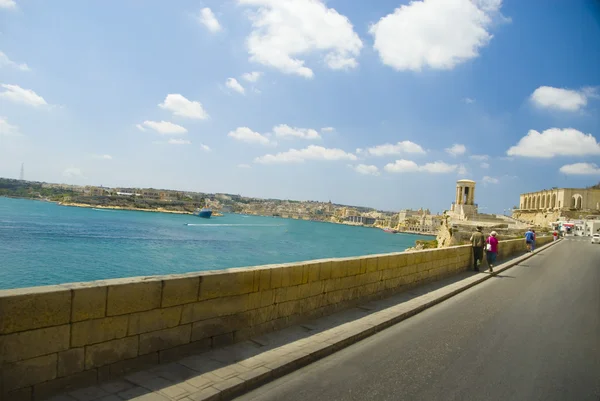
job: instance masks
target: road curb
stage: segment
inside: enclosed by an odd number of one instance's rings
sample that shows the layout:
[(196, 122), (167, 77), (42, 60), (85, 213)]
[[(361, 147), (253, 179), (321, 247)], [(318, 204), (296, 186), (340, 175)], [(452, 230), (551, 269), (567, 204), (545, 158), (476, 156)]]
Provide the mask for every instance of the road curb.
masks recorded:
[[(198, 400), (211, 401), (217, 400), (222, 401), (229, 401), (312, 363), (373, 335), (446, 300), (493, 277), (530, 258), (563, 240), (559, 239), (543, 246), (533, 253), (528, 253), (508, 261), (498, 266), (492, 274), (483, 272), (465, 279), (460, 282), (446, 286), (432, 292), (441, 292), (432, 298), (428, 293), (382, 311), (377, 312), (353, 322), (344, 324), (339, 327), (365, 320), (371, 323), (363, 323), (370, 326), (357, 330), (350, 330), (342, 335), (336, 335), (334, 340), (314, 344), (304, 352), (300, 351), (286, 355), (281, 361), (275, 361), (265, 365), (271, 367), (269, 371), (254, 377), (243, 384), (237, 383), (236, 387), (226, 388), (221, 387), (219, 392), (211, 394), (206, 398), (198, 398)], [(395, 308), (400, 310), (393, 316), (382, 319), (378, 314)], [(406, 304), (415, 304), (405, 308), (401, 307)], [(457, 287), (452, 289), (448, 287)]]

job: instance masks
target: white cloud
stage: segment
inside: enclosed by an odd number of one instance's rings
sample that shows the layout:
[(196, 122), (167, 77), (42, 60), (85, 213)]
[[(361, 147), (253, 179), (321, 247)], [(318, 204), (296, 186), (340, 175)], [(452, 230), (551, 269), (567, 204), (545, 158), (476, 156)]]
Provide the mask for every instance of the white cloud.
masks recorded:
[(92, 156), (94, 159), (103, 160), (112, 160), (112, 156), (107, 154), (104, 154), (102, 155), (97, 154)]
[(156, 122), (158, 121), (143, 121), (142, 125), (138, 124), (136, 125), (140, 130), (145, 131), (145, 128), (149, 128), (163, 135), (178, 134), (183, 134), (187, 133), (187, 129), (179, 125), (170, 122), (164, 121)]
[(540, 133), (534, 130), (530, 130), (526, 136), (520, 139), (517, 145), (510, 148), (507, 152), (507, 156), (517, 156), (541, 158), (551, 158), (555, 156), (573, 156), (600, 155), (600, 145), (591, 134), (587, 135), (575, 129), (569, 128), (565, 129), (551, 128)]
[(486, 169), (490, 167), (490, 164), (486, 162), (482, 162), (480, 165), (480, 167)]
[(1, 84), (0, 86), (7, 90), (0, 93), (0, 97), (2, 97), (12, 102), (25, 104), (36, 107), (39, 106), (47, 105), (47, 103), (42, 97), (38, 95), (33, 91), (28, 89), (24, 89), (17, 85)]
[(485, 161), (489, 160), (489, 156), (487, 155), (470, 155), (469, 158), (474, 160), (481, 161)]
[(355, 171), (361, 174), (366, 175), (372, 175), (376, 176), (380, 175), (379, 169), (374, 165), (370, 165), (360, 164), (355, 166), (351, 166)]
[(228, 78), (226, 82), (226, 86), (231, 89), (239, 93), (244, 94), (245, 94), (245, 90), (243, 86), (234, 78)]
[(461, 164), (461, 165), (458, 166), (457, 174), (463, 176), (470, 174), (466, 166)]
[(200, 146), (204, 151), (209, 152), (213, 150), (207, 145), (203, 144), (202, 144)]
[(413, 161), (402, 159), (396, 161), (393, 163), (389, 163), (384, 166), (384, 170), (393, 173), (421, 172), (434, 173), (448, 173), (452, 172), (457, 171), (458, 167), (457, 165), (450, 165), (439, 161), (431, 163), (427, 163), (424, 165), (420, 166)]
[(499, 179), (492, 177), (488, 176), (484, 176), (482, 180), (483, 183), (486, 184), (497, 184), (499, 183)]
[(451, 148), (446, 148), (445, 151), (449, 154), (456, 157), (462, 155), (466, 153), (466, 148), (464, 145), (460, 144), (455, 144), (450, 147)]
[(252, 167), (248, 164), (238, 164), (237, 167), (240, 168), (249, 169)]
[(17, 69), (23, 71), (30, 71), (30, 68), (25, 63), (19, 64), (9, 59), (9, 58), (6, 54), (1, 51), (0, 52), (0, 68), (3, 67), (9, 67)]
[(530, 97), (533, 104), (539, 107), (544, 108), (556, 109), (566, 111), (577, 111), (586, 106), (589, 98), (595, 96), (595, 90), (591, 88), (586, 88), (578, 91), (574, 90), (545, 86), (541, 86), (534, 91)]
[(323, 127), (322, 129), (321, 127), (321, 132), (325, 133), (326, 132), (334, 132), (335, 130), (335, 128), (333, 127)]
[(466, 97), (466, 98), (463, 99), (463, 102), (467, 104), (470, 104), (475, 103), (476, 100), (471, 98)]
[(257, 82), (260, 78), (262, 76), (262, 72), (252, 71), (254, 72), (244, 73), (242, 76), (243, 79), (249, 82)]
[(206, 7), (201, 9), (199, 14), (197, 18), (199, 22), (203, 24), (209, 31), (214, 33), (223, 30), (219, 22), (210, 8)]
[(81, 169), (74, 167), (69, 167), (63, 171), (63, 176), (73, 178), (85, 178)]
[(383, 63), (397, 70), (408, 70), (419, 71), (426, 66), (435, 69), (451, 69), (463, 62), (478, 57), (480, 49), (486, 46), (493, 37), (487, 30), (493, 21), (493, 17), (498, 15), (503, 0), (425, 0), (423, 1), (412, 1), (407, 5), (401, 6), (371, 26), (370, 31), (374, 38), (374, 46)]
[(191, 101), (180, 94), (168, 94), (165, 99), (164, 102), (158, 105), (161, 108), (172, 112), (174, 115), (184, 117), (195, 119), (208, 119), (209, 115), (204, 109), (201, 103), (197, 101)]
[(565, 165), (560, 168), (560, 172), (564, 174), (573, 175), (600, 175), (600, 167), (593, 163), (574, 163), (576, 164)]
[(305, 66), (305, 59), (299, 58), (314, 52), (326, 53), (324, 59), (326, 65), (333, 70), (355, 68), (358, 64), (355, 58), (360, 53), (362, 43), (348, 18), (338, 13), (335, 9), (327, 7), (322, 0), (237, 0), (240, 4), (255, 7), (256, 11), (251, 16), (253, 30), (247, 39), (247, 46), (251, 60), (277, 69), (288, 74), (296, 74), (310, 79), (314, 75), (311, 68)]
[(402, 141), (395, 144), (384, 144), (369, 148), (366, 150), (370, 155), (377, 156), (396, 155), (405, 153), (420, 154), (424, 154), (425, 152), (421, 146), (417, 144), (410, 141)]
[(270, 154), (255, 158), (254, 162), (263, 164), (282, 163), (294, 163), (303, 162), (307, 160), (325, 160), (329, 161), (340, 160), (357, 160), (356, 156), (352, 154), (336, 148), (325, 148), (321, 146), (310, 145), (306, 148), (298, 150), (296, 149), (291, 149), (285, 152), (281, 152), (274, 155)]
[(17, 126), (13, 125), (10, 124), (5, 117), (0, 117), (0, 136), (19, 136), (20, 134), (19, 129)]
[(0, 0), (0, 8), (9, 9), (14, 9), (16, 8), (16, 4), (14, 0)]
[(173, 145), (187, 145), (191, 144), (191, 141), (183, 139), (169, 139), (167, 143)]
[(234, 130), (228, 133), (228, 136), (237, 140), (248, 143), (255, 143), (265, 145), (271, 144), (271, 141), (265, 136), (257, 132), (252, 131), (249, 127), (239, 127)]
[(286, 138), (293, 138), (310, 139), (320, 139), (321, 137), (317, 131), (313, 129), (291, 127), (285, 124), (281, 124), (272, 128), (277, 137)]

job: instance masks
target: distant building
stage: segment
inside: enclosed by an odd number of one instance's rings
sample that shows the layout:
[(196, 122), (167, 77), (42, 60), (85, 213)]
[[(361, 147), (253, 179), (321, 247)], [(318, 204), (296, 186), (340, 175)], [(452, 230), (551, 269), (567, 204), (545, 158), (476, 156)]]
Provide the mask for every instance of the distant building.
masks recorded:
[(600, 189), (568, 188), (553, 188), (553, 189), (536, 192), (520, 194), (520, 210), (529, 211), (588, 210), (600, 210)]

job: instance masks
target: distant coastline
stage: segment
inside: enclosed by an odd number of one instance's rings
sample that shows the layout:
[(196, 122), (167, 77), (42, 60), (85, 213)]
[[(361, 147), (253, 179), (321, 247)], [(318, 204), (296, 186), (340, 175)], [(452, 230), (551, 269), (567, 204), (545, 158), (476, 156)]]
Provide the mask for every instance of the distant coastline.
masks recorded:
[(152, 209), (136, 208), (120, 206), (108, 206), (85, 204), (81, 203), (63, 202), (54, 202), (61, 206), (65, 206), (85, 208), (98, 209), (122, 210), (131, 211), (136, 211), (151, 212), (162, 213), (181, 214), (192, 215), (192, 212), (184, 211), (169, 210), (162, 208)]

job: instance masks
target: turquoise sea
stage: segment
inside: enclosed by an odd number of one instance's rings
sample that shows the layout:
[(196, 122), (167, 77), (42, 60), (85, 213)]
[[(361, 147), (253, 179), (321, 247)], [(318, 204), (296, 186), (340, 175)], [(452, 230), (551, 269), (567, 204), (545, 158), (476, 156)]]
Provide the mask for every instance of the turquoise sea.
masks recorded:
[(0, 197), (0, 289), (13, 288), (134, 276), (158, 275), (298, 261), (334, 257), (342, 257), (401, 251), (414, 245), (415, 239), (429, 239), (426, 237), (404, 234), (390, 235), (378, 229), (267, 217), (246, 216), (231, 214), (206, 220), (190, 215), (94, 209), (60, 206), (54, 203), (4, 198)]

